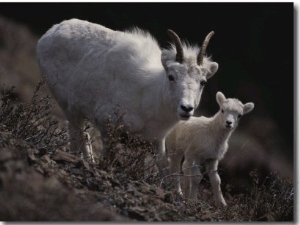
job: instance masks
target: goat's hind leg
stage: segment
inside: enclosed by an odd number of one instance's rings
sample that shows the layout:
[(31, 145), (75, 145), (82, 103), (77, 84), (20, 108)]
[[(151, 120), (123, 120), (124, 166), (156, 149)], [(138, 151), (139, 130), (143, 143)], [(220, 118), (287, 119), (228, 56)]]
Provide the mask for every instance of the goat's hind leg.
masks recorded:
[(83, 156), (86, 161), (93, 163), (95, 163), (95, 160), (93, 154), (92, 147), (89, 134), (85, 131), (84, 130), (84, 120), (81, 118), (73, 116), (67, 115), (67, 117), (69, 121), (69, 125), (70, 145), (70, 152), (77, 155), (83, 153)]
[(186, 158), (182, 166), (182, 168), (184, 175), (184, 191), (185, 197), (190, 199), (197, 200), (198, 189), (200, 182), (202, 178), (201, 172), (199, 167), (201, 166), (199, 165), (197, 165), (194, 160), (195, 159), (190, 158)]
[(213, 192), (216, 204), (219, 207), (224, 207), (227, 205), (224, 199), (221, 189), (220, 184), (221, 186), (221, 180), (217, 170), (218, 168), (218, 160), (208, 160), (206, 163), (206, 172), (208, 173), (213, 190)]

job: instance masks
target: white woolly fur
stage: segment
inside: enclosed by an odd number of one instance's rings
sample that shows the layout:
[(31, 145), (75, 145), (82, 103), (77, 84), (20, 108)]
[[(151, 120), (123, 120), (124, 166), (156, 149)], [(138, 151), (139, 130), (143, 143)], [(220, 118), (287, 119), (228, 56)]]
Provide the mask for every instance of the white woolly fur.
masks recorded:
[(183, 46), (183, 51), (190, 59), (184, 58), (182, 64), (175, 60), (176, 52), (174, 48), (161, 50), (157, 42), (149, 33), (138, 28), (128, 31), (115, 31), (101, 25), (77, 19), (70, 19), (55, 25), (46, 32), (40, 39), (37, 46), (37, 57), (41, 72), (53, 94), (69, 121), (69, 130), (71, 138), (71, 152), (86, 152), (92, 155), (92, 149), (86, 147), (88, 137), (82, 130), (84, 119), (88, 119), (96, 125), (104, 138), (106, 134), (105, 119), (108, 115), (113, 115), (115, 108), (119, 106), (125, 111), (124, 124), (130, 124), (130, 131), (141, 135), (147, 140), (153, 141), (158, 150), (158, 154), (162, 160), (165, 154), (165, 137), (172, 127), (183, 119), (187, 119), (192, 115), (199, 104), (203, 88), (202, 82), (213, 76), (218, 71), (218, 64), (205, 57), (202, 65), (196, 65), (196, 58), (200, 48)]
[[(218, 206), (226, 206), (226, 203), (223, 197), (222, 192), (220, 187), (221, 181), (217, 171), (219, 162), (224, 156), (228, 148), (228, 141), (231, 135), (237, 126), (241, 116), (248, 113), (253, 110), (254, 106), (252, 102), (244, 104), (236, 98), (225, 98), (224, 94), (219, 91), (216, 95), (216, 99), (219, 105), (220, 109), (214, 116), (209, 118), (204, 116), (198, 117), (192, 117), (187, 121), (183, 121), (177, 124), (166, 139), (166, 148), (169, 156), (170, 166), (170, 173), (173, 174), (183, 171), (184, 177), (184, 185), (182, 191), (180, 184), (180, 178), (176, 179), (175, 184), (181, 194), (183, 190), (183, 193), (186, 198), (197, 199), (197, 190), (202, 177), (200, 169), (201, 164), (205, 164), (206, 172), (209, 176), (215, 198), (215, 201)], [(184, 159), (182, 166), (181, 164), (183, 159)]]

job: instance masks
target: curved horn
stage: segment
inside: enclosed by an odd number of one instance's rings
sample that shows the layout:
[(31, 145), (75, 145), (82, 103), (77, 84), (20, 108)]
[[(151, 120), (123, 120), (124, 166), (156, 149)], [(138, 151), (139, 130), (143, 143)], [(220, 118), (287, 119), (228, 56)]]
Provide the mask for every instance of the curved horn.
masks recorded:
[(206, 49), (208, 45), (210, 40), (214, 33), (214, 31), (211, 31), (206, 37), (201, 47), (201, 49), (197, 57), (197, 64), (200, 65), (203, 63), (203, 58), (206, 52)]
[(177, 34), (173, 31), (173, 30), (169, 29), (168, 28), (167, 33), (174, 43), (176, 47), (177, 54), (176, 55), (176, 61), (180, 63), (184, 62), (183, 61), (183, 57), (184, 57), (183, 53), (183, 49), (181, 41)]

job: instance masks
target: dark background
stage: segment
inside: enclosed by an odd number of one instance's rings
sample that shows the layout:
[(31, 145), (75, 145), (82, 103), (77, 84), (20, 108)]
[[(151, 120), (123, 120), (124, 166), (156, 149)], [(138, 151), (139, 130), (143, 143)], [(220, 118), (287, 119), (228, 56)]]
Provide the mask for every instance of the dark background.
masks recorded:
[(191, 43), (201, 43), (205, 36), (210, 31), (214, 29), (215, 33), (206, 52), (212, 56), (213, 60), (219, 63), (219, 71), (208, 83), (202, 99), (200, 108), (204, 108), (211, 112), (215, 113), (218, 107), (215, 101), (215, 95), (217, 91), (222, 91), (226, 97), (238, 97), (243, 103), (251, 101), (257, 105), (251, 114), (259, 117), (272, 119), (278, 124), (280, 135), (287, 148), (282, 150), (292, 160), (294, 144), (294, 110), (294, 90), (295, 86), (294, 48), (295, 44), (294, 35), (294, 22), (295, 12), (294, 3), (184, 3), (100, 3), (0, 3), (0, 15), (19, 23), (27, 24), (32, 32), (39, 36), (46, 32), (52, 25), (66, 19), (77, 18), (101, 24), (112, 29), (121, 30), (135, 26), (149, 30), (158, 41), (162, 47), (167, 47), (170, 40), (165, 32), (169, 28), (173, 29), (182, 39), (187, 40)]

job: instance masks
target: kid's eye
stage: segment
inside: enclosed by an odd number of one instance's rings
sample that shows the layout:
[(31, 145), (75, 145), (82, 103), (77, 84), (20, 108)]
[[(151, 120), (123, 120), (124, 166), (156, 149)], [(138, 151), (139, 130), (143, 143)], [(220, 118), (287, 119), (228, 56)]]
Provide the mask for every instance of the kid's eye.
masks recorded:
[(239, 113), (238, 118), (241, 118), (242, 115), (240, 114)]
[(224, 110), (222, 108), (221, 112), (224, 113)]

